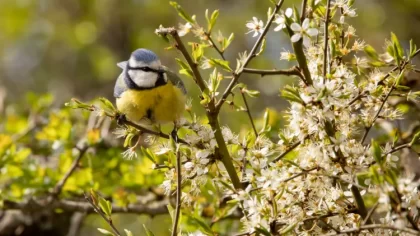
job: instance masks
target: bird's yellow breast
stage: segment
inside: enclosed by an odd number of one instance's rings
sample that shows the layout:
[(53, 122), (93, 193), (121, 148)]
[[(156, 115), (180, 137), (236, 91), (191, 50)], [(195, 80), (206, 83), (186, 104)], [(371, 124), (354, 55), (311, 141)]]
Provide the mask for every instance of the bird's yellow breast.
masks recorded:
[(169, 82), (165, 85), (154, 88), (145, 90), (128, 90), (122, 93), (116, 102), (118, 110), (127, 116), (128, 119), (138, 123), (142, 118), (147, 117), (149, 112), (152, 122), (161, 123), (172, 122), (177, 120), (182, 114), (185, 108), (185, 97), (180, 89)]

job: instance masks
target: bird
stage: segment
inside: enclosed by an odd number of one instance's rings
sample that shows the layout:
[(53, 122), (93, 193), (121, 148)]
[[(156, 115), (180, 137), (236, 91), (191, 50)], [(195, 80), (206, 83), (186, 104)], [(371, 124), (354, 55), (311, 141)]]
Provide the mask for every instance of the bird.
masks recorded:
[(182, 115), (185, 109), (186, 96), (187, 92), (184, 84), (177, 74), (171, 71), (166, 67), (162, 65), (157, 55), (148, 49), (141, 48), (132, 52), (128, 60), (117, 63), (118, 67), (122, 68), (122, 72), (118, 77), (114, 89), (114, 96), (116, 99), (116, 104), (118, 111), (122, 113), (128, 120), (138, 123), (143, 123), (143, 121), (151, 121), (151, 123), (159, 125), (171, 122), (175, 123)]

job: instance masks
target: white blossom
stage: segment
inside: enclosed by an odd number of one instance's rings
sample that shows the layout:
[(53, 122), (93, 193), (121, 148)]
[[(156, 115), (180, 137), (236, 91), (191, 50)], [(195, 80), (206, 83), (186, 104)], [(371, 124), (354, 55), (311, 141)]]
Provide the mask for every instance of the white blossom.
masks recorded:
[(291, 37), (291, 41), (295, 43), (296, 42), (303, 38), (303, 44), (307, 47), (309, 47), (310, 43), (310, 38), (317, 35), (318, 34), (318, 30), (314, 28), (310, 28), (310, 25), (309, 27), (310, 22), (308, 18), (307, 18), (303, 21), (302, 25), (300, 25), (297, 23), (292, 23), (291, 25), (291, 29), (296, 33)]

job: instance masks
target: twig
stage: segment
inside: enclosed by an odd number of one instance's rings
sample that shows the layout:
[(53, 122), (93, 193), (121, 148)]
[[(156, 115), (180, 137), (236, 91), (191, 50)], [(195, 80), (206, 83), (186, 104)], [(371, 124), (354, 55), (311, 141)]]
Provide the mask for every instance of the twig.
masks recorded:
[(216, 111), (219, 111), (234, 87), (238, 81), (244, 69), (249, 63), (256, 55), (255, 53), (257, 50), (268, 31), (271, 25), (274, 20), (277, 13), (280, 9), (284, 1), (285, 0), (280, 0), (276, 5), (274, 10), (271, 16), (263, 30), (263, 31), (255, 43), (248, 56), (243, 63), (241, 67), (238, 71), (233, 74), (233, 78), (228, 86), (224, 92), (221, 99), (218, 102), (216, 106)]
[[(162, 138), (169, 139), (170, 137), (169, 135), (164, 133), (160, 131), (159, 132), (151, 130), (135, 123), (127, 119), (126, 118), (125, 116), (121, 116), (118, 118), (117, 119), (120, 124), (124, 124), (132, 127), (144, 133), (155, 135)], [(179, 138), (178, 141), (180, 143), (188, 145), (190, 144), (184, 140)]]
[(280, 160), (284, 157), (290, 152), (296, 148), (301, 144), (301, 141), (298, 141), (296, 142), (289, 147), (282, 153), (271, 162), (274, 163)]
[(59, 196), (65, 184), (68, 179), (73, 173), (76, 169), (79, 164), (80, 160), (81, 160), (88, 149), (89, 147), (86, 145), (85, 145), (81, 148), (79, 148), (79, 154), (76, 159), (75, 159), (66, 173), (62, 178), (55, 186), (51, 194), (52, 197), (55, 198)]
[(297, 66), (293, 66), (293, 67), (289, 69), (279, 70), (267, 70), (259, 69), (245, 68), (243, 69), (243, 73), (254, 74), (258, 74), (262, 76), (277, 75), (285, 75), (289, 76), (294, 75), (300, 77), (303, 81), (304, 79), (304, 78), (300, 71), (300, 70)]
[(330, 4), (331, 0), (327, 0), (327, 10), (325, 19), (324, 34), (324, 58), (323, 69), (324, 83), (326, 79), (325, 77), (327, 73), (328, 53), (328, 31), (328, 27), (330, 15)]
[(247, 102), (246, 97), (243, 91), (243, 88), (241, 88), (240, 92), (242, 96), (246, 109), (246, 111), (248, 115), (249, 119), (253, 129), (255, 136), (258, 137), (258, 133), (255, 126), (250, 110)]
[(306, 16), (306, 12), (307, 0), (303, 0), (302, 2), (301, 13), (301, 23), (303, 22)]
[[(21, 202), (16, 202), (8, 200), (4, 200), (3, 203), (2, 210), (21, 210), (25, 212), (36, 212), (45, 209), (61, 209), (67, 212), (85, 212), (89, 214), (95, 212), (95, 211), (91, 204), (83, 201), (67, 200), (57, 200), (50, 202), (45, 199), (34, 200), (36, 199), (31, 199)], [(163, 199), (162, 201), (158, 201), (150, 202), (146, 204), (132, 204), (122, 207), (118, 205), (112, 205), (112, 213), (126, 213), (145, 214), (153, 216), (157, 215), (166, 214), (168, 213), (167, 207), (168, 201)]]
[(86, 201), (88, 201), (94, 209), (108, 224), (112, 229), (117, 236), (121, 236), (121, 235), (118, 230), (113, 223), (111, 218), (106, 216), (102, 211), (103, 210), (99, 209), (87, 194), (84, 194), (85, 196)]
[(414, 230), (409, 228), (401, 228), (394, 226), (390, 225), (374, 224), (368, 224), (370, 225), (365, 225), (355, 228), (345, 230), (341, 230), (337, 233), (324, 234), (326, 235), (324, 236), (331, 236), (348, 234), (357, 233), (363, 230), (374, 229), (387, 229), (395, 231), (399, 231), (407, 233), (414, 235), (419, 235), (419, 231)]
[[(182, 179), (181, 160), (181, 153), (179, 149), (179, 147), (177, 144), (176, 153), (176, 158), (177, 164), (176, 162), (177, 182), (176, 205), (175, 214), (173, 221), (172, 234), (172, 236), (176, 236), (178, 231), (177, 229), (180, 216), (181, 207), (182, 187)], [(174, 129), (174, 139), (176, 143), (178, 138), (177, 139), (176, 129)]]
[(220, 50), (214, 42), (210, 34), (209, 33), (205, 33), (210, 44), (218, 53), (223, 60), (226, 60), (224, 56), (224, 52)]
[(363, 220), (362, 225), (365, 225), (367, 222), (368, 224), (368, 222), (376, 209), (379, 205), (379, 201), (377, 201), (374, 206), (370, 209), (365, 219)]
[(382, 110), (383, 107), (388, 99), (390, 95), (394, 89), (394, 85), (393, 85), (390, 90), (387, 94), (378, 110), (375, 115), (373, 120), (370, 125), (365, 128), (365, 132), (360, 142), (363, 144), (370, 130), (373, 126), (377, 119), (379, 115)]

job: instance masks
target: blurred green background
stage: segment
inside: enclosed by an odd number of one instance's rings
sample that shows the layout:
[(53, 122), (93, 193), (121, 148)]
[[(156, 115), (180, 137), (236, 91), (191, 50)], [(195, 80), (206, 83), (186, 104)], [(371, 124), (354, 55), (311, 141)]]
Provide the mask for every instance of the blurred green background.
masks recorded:
[[(5, 99), (8, 103), (17, 101), (28, 91), (39, 93), (53, 93), (56, 105), (60, 106), (72, 97), (88, 100), (100, 96), (112, 98), (114, 82), (120, 71), (116, 63), (128, 58), (131, 51), (141, 47), (148, 48), (156, 52), (160, 57), (162, 62), (174, 70), (178, 69), (174, 59), (181, 56), (175, 51), (164, 50), (169, 44), (155, 36), (154, 30), (160, 25), (172, 26), (182, 22), (173, 8), (169, 5), (167, 0), (127, 0), (123, 1), (113, 0), (0, 0), (0, 111)], [(359, 17), (351, 20), (361, 38), (380, 49), (392, 30), (406, 45), (411, 37), (420, 46), (420, 0), (356, 0), (355, 4)], [(225, 54), (234, 67), (238, 53), (251, 48), (255, 39), (246, 34), (245, 22), (255, 16), (265, 20), (267, 9), (270, 5), (270, 0), (180, 0), (179, 2), (189, 13), (196, 14), (199, 22), (205, 23), (204, 16), (205, 9), (220, 9), (220, 16), (213, 35), (220, 29), (225, 36), (235, 32), (235, 41)], [(251, 89), (263, 90), (261, 98), (250, 100), (253, 116), (260, 116), (264, 107), (271, 107), (281, 111), (287, 104), (278, 97), (279, 86), (294, 80), (290, 78), (267, 77), (261, 78), (247, 75), (243, 79)], [(290, 50), (289, 40), (281, 33), (272, 32), (269, 36), (266, 54), (252, 62), (251, 67), (266, 68), (288, 68), (287, 62), (280, 62), (279, 54), (283, 49)], [(238, 131), (242, 123), (246, 123), (246, 114), (240, 114), (234, 122), (222, 116), (223, 121), (231, 125), (234, 130)], [(198, 101), (196, 88), (190, 79), (184, 78), (190, 95), (194, 101)], [(286, 0), (285, 6), (300, 5), (300, 1)], [(190, 34), (187, 39), (192, 39)]]
[[(102, 96), (112, 99), (114, 82), (121, 70), (115, 64), (127, 59), (132, 51), (139, 47), (151, 49), (160, 56), (162, 63), (176, 71), (179, 69), (173, 58), (182, 56), (174, 50), (165, 50), (169, 45), (158, 37), (154, 32), (159, 25), (168, 26), (178, 26), (178, 23), (183, 23), (167, 0), (0, 0), (0, 114), (7, 113), (6, 105), (21, 102), (28, 92), (54, 94), (56, 107), (60, 107), (73, 96), (86, 101)], [(397, 34), (406, 49), (410, 38), (420, 46), (420, 0), (356, 0), (355, 5), (359, 17), (349, 20), (357, 30), (356, 34), (380, 51), (391, 31)], [(251, 48), (256, 39), (247, 34), (245, 23), (254, 16), (265, 20), (270, 0), (178, 0), (188, 13), (197, 14), (197, 19), (204, 25), (204, 10), (220, 9), (220, 15), (213, 34), (220, 30), (226, 37), (233, 31), (236, 39), (225, 53), (234, 68), (238, 53)], [(286, 109), (287, 103), (278, 96), (280, 88), (295, 79), (284, 77), (263, 77), (244, 75), (242, 79), (250, 89), (261, 90), (261, 97), (249, 101), (253, 117), (260, 117), (266, 107), (279, 111)], [(270, 69), (277, 68), (289, 68), (293, 63), (279, 61), (280, 51), (291, 49), (289, 39), (281, 33), (270, 32), (265, 54), (251, 63), (250, 67)], [(233, 116), (229, 107), (225, 107), (222, 114), (222, 123), (228, 125), (236, 132), (249, 125), (246, 114), (241, 111)], [(198, 91), (192, 80), (184, 77), (185, 82), (196, 112), (203, 113), (202, 108), (198, 104)], [(102, 224), (99, 218), (90, 216), (84, 229), (85, 234), (95, 232), (93, 226)], [(139, 224), (135, 224), (135, 218), (123, 220), (134, 233)], [(158, 218), (156, 227), (170, 226), (167, 216), (164, 221)], [(289, 7), (302, 1), (286, 0), (285, 6)], [(238, 95), (234, 101), (242, 105)], [(184, 39), (195, 40), (190, 34)], [(282, 126), (278, 121), (277, 126)]]

